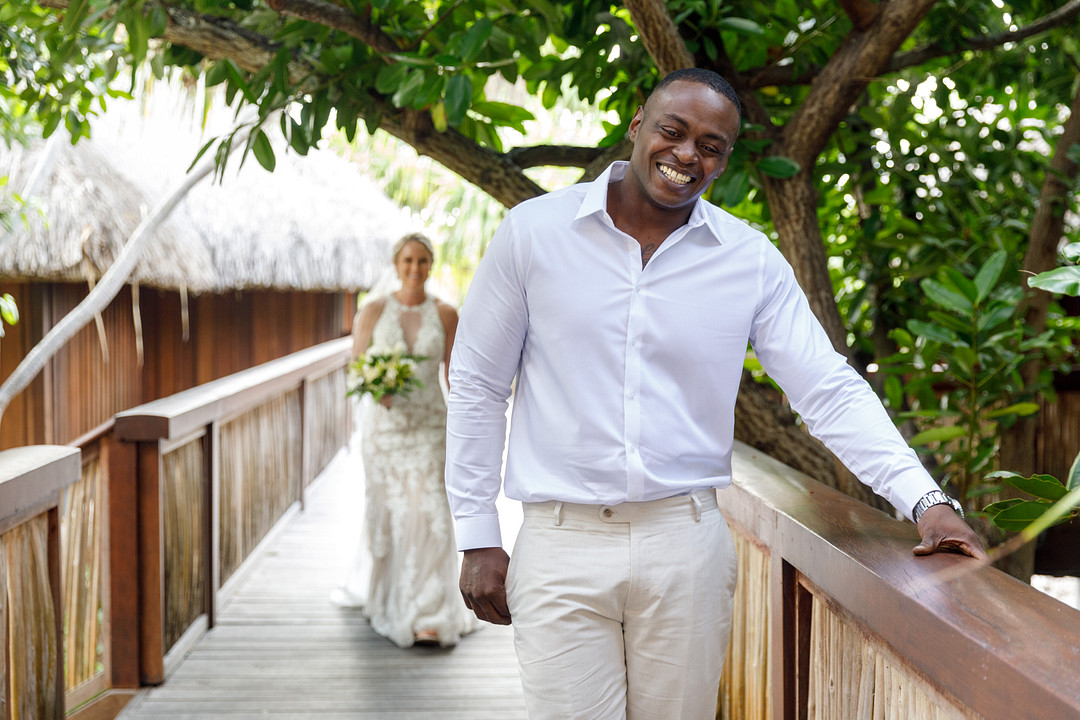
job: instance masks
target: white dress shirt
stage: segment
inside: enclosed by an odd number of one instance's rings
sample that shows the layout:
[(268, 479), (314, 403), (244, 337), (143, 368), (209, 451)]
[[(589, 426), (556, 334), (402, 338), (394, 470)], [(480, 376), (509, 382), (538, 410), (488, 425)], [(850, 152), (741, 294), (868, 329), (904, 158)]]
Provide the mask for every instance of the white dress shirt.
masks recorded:
[(464, 301), (450, 365), (446, 481), (459, 549), (502, 546), (495, 501), (500, 489), (508, 397), (517, 375), (505, 470), (505, 495), (513, 500), (609, 504), (657, 499), (730, 484), (735, 404), (748, 341), (768, 374), (780, 385), (809, 429), (861, 479), (908, 518), (916, 501), (937, 486), (895, 428), (876, 394), (833, 348), (782, 255), (763, 234), (704, 200), (697, 201), (687, 224), (670, 234), (643, 269), (639, 242), (616, 228), (606, 210), (608, 183), (623, 178), (627, 163), (616, 163), (594, 182), (572, 186), (522, 203), (510, 211), (494, 235)]

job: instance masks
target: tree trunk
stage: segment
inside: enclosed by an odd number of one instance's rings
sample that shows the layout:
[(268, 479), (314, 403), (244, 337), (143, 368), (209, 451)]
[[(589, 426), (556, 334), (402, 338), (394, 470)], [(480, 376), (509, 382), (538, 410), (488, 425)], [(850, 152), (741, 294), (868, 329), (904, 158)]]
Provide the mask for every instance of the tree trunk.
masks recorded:
[(818, 196), (809, 171), (805, 168), (793, 178), (782, 180), (765, 176), (763, 182), (773, 223), (779, 237), (780, 249), (794, 269), (797, 280), (808, 298), (811, 308), (825, 329), (836, 351), (851, 358), (851, 351), (847, 344), (847, 331), (839, 314), (828, 269), (826, 252), (816, 213)]

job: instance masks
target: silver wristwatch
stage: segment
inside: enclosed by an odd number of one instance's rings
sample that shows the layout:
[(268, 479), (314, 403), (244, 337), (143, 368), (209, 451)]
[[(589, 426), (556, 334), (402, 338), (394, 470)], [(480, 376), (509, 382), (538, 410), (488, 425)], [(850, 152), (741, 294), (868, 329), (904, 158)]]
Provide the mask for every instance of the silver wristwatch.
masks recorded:
[(935, 490), (929, 492), (920, 499), (914, 507), (912, 513), (914, 521), (917, 524), (923, 514), (928, 508), (936, 505), (945, 504), (951, 506), (963, 519), (964, 515), (963, 509), (958, 501), (939, 490)]

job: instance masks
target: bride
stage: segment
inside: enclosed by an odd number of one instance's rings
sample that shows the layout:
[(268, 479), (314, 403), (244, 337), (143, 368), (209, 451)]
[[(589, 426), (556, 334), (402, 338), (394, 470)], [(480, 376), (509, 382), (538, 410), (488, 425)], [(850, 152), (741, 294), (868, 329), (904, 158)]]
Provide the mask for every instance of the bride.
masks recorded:
[(378, 403), (366, 401), (363, 410), (361, 451), (365, 474), (365, 534), (371, 557), (369, 588), (362, 610), (376, 632), (404, 648), (415, 644), (453, 646), (465, 632), (475, 629), (475, 620), (463, 604), (458, 589), (458, 560), (444, 482), (446, 407), (439, 379), (445, 380), (458, 317), (453, 307), (424, 292), (434, 255), (430, 240), (420, 233), (406, 235), (393, 246), (393, 261), (402, 287), (364, 304), (353, 323), (353, 356), (360, 356), (371, 347), (390, 348), (404, 346), (408, 353), (426, 358), (417, 363), (416, 373), (423, 385), (406, 395), (383, 397)]

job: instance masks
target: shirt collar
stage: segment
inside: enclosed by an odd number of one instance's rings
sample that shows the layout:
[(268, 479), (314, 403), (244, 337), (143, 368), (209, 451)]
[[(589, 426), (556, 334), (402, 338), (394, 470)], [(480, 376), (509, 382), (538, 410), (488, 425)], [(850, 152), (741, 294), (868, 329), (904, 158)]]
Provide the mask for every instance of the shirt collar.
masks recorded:
[[(628, 161), (615, 161), (594, 181), (588, 184), (585, 196), (575, 217), (575, 221), (590, 215), (607, 211), (607, 192), (609, 183), (624, 179), (629, 165)], [(717, 219), (714, 213), (708, 212), (709, 204), (700, 197), (695, 203), (686, 226), (691, 229), (704, 226), (718, 244), (723, 244), (722, 237), (716, 224)]]

